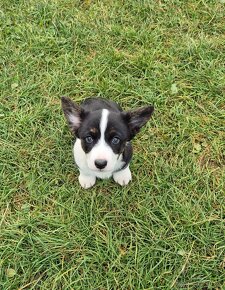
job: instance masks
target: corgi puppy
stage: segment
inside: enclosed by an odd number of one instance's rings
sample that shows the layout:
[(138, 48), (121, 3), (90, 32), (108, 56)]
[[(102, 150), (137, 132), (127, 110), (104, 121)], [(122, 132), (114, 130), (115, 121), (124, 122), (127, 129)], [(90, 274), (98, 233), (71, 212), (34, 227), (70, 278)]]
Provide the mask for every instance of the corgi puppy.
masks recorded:
[(132, 180), (131, 173), (129, 166), (132, 156), (132, 146), (131, 141), (134, 137), (150, 118), (154, 110), (154, 106), (148, 106), (129, 111), (123, 111), (119, 105), (110, 100), (102, 98), (89, 98), (85, 100), (79, 105), (75, 103), (70, 99), (66, 97), (61, 97), (62, 108), (70, 129), (76, 138), (73, 150), (74, 158), (80, 172), (79, 178), (79, 182), (82, 187), (86, 189), (92, 187), (95, 183), (97, 178), (103, 179), (112, 177), (121, 186), (126, 185)]

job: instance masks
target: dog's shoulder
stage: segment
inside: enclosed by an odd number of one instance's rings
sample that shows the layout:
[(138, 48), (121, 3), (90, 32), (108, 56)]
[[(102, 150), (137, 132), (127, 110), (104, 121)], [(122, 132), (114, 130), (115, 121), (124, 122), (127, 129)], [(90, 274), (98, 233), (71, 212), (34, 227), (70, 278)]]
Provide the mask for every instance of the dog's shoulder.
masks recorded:
[(98, 97), (91, 97), (93, 98), (88, 98), (83, 101), (81, 105), (82, 108), (86, 111), (94, 111), (104, 109), (108, 109), (109, 111), (120, 112), (122, 111), (122, 109), (118, 104), (113, 101), (104, 98)]

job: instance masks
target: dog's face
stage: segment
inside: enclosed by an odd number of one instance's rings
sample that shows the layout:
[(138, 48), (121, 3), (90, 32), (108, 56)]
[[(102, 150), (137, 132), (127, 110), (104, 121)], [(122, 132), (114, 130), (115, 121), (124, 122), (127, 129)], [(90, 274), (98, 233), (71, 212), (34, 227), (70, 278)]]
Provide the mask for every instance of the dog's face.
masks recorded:
[(103, 172), (112, 171), (115, 167), (120, 155), (123, 151), (126, 143), (132, 139), (140, 129), (149, 119), (153, 111), (153, 107), (146, 107), (128, 112), (117, 112), (104, 109), (93, 111), (94, 112), (85, 111), (79, 106), (67, 98), (63, 97), (62, 100), (62, 107), (70, 128), (77, 138), (81, 139), (81, 145), (82, 149), (85, 153), (87, 164), (90, 170)]

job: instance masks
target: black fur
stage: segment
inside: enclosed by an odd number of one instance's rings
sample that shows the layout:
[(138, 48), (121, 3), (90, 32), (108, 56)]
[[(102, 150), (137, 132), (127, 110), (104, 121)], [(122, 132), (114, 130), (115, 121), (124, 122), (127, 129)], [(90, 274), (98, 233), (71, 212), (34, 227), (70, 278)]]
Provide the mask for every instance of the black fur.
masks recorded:
[(92, 112), (98, 110), (107, 109), (110, 111), (121, 112), (122, 110), (122, 108), (116, 103), (110, 100), (105, 99), (100, 97), (96, 97), (94, 98), (88, 98), (83, 101), (80, 106), (82, 108), (86, 111)]

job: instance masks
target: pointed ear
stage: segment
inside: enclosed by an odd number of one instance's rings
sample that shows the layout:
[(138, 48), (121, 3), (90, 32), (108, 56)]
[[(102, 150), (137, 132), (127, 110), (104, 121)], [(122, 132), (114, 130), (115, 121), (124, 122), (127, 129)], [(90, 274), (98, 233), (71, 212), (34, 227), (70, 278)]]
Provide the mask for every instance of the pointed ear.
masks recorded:
[(65, 117), (67, 120), (70, 130), (74, 133), (76, 133), (79, 127), (80, 127), (82, 114), (84, 113), (83, 109), (67, 97), (62, 97), (61, 100), (62, 107)]
[(128, 125), (130, 129), (131, 134), (131, 138), (132, 138), (138, 133), (142, 126), (144, 126), (150, 118), (154, 110), (154, 107), (152, 106), (146, 106), (148, 107), (144, 107), (136, 109), (131, 111), (125, 112), (125, 117), (128, 123)]

